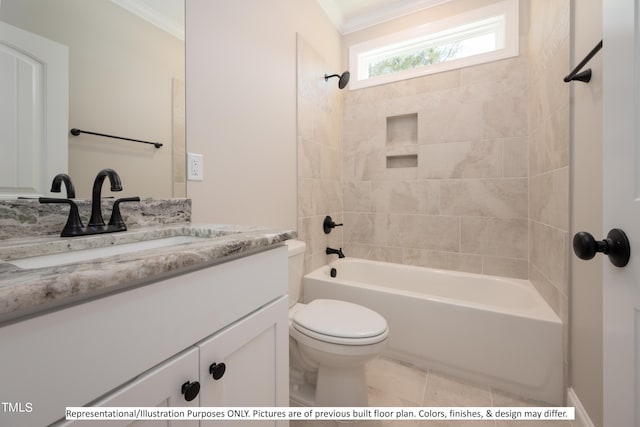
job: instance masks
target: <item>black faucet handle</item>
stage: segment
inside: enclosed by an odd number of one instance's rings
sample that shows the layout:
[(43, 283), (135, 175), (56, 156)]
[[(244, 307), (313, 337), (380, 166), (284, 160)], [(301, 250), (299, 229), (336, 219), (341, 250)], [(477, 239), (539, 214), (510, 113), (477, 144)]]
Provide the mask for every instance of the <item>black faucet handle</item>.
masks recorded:
[(136, 196), (132, 197), (122, 198), (115, 200), (112, 210), (112, 214), (110, 220), (108, 224), (110, 226), (121, 227), (126, 231), (126, 226), (122, 218), (119, 207), (120, 203), (125, 202), (140, 202), (140, 197)]
[(342, 223), (338, 224), (335, 223), (330, 216), (326, 216), (324, 219), (323, 224), (323, 230), (325, 234), (329, 234), (333, 228), (340, 226), (344, 226), (343, 225)]
[(40, 203), (62, 203), (70, 205), (70, 210), (68, 218), (66, 223), (61, 233), (61, 237), (69, 237), (78, 236), (83, 234), (83, 224), (80, 218), (77, 204), (73, 200), (67, 199), (50, 198), (44, 197), (40, 197), (39, 200)]

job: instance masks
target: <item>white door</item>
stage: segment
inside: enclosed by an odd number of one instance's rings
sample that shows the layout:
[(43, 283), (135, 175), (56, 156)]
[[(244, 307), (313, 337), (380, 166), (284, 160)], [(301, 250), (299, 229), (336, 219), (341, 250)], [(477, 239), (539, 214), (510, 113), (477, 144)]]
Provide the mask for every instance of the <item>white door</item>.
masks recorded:
[(619, 228), (625, 231), (631, 243), (631, 260), (625, 268), (617, 268), (604, 259), (603, 266), (604, 423), (606, 427), (640, 427), (640, 261), (640, 66), (640, 51), (638, 31), (639, 4), (637, 0), (603, 0), (603, 127), (603, 237), (611, 228)]
[(0, 21), (0, 198), (14, 198), (18, 196), (34, 196), (48, 194), (51, 180), (57, 173), (67, 173), (68, 166), (68, 47)]

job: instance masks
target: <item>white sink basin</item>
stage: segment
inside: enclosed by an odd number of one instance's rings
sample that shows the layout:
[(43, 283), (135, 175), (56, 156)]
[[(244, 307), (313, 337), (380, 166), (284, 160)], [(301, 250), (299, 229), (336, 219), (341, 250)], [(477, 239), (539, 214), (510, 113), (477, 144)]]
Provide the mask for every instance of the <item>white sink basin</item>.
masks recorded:
[(135, 242), (67, 252), (57, 253), (7, 261), (11, 264), (23, 269), (30, 269), (47, 267), (92, 260), (105, 257), (130, 253), (139, 251), (164, 247), (206, 240), (206, 238), (190, 236), (177, 236), (171, 237)]

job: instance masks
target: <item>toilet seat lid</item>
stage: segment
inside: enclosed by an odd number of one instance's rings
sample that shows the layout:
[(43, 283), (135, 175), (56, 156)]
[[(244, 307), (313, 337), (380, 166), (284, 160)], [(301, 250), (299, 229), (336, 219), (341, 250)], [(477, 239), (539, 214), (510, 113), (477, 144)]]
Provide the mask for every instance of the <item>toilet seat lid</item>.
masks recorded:
[[(330, 338), (352, 339), (356, 340), (377, 337), (384, 334), (386, 337), (387, 327), (386, 321), (381, 315), (374, 311), (362, 306), (343, 301), (326, 299), (318, 299), (310, 302), (305, 307), (294, 314), (293, 319), (293, 326), (301, 332), (330, 342), (335, 341)], [(365, 340), (368, 344), (370, 340)]]

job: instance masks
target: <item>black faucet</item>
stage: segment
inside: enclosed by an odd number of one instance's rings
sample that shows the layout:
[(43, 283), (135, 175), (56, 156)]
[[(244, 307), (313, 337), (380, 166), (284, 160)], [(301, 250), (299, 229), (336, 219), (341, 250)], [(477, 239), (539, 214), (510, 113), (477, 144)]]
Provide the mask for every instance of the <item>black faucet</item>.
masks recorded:
[(91, 216), (89, 222), (88, 227), (100, 227), (105, 226), (101, 211), (101, 192), (103, 181), (107, 176), (109, 178), (112, 192), (122, 191), (121, 181), (119, 175), (112, 169), (107, 168), (100, 171), (95, 178), (92, 193), (92, 203)]
[(75, 198), (75, 189), (73, 184), (69, 175), (63, 173), (59, 173), (54, 177), (52, 182), (50, 191), (57, 193), (61, 192), (61, 186), (64, 181), (67, 194), (67, 199), (71, 199)]
[[(92, 211), (88, 226), (84, 227), (80, 218), (77, 204), (73, 200), (39, 197), (40, 203), (64, 203), (69, 204), (70, 208), (69, 216), (66, 224), (61, 233), (61, 237), (70, 237), (124, 231), (128, 230), (121, 216), (119, 206), (121, 202), (140, 201), (139, 197), (135, 197), (123, 198), (115, 200), (112, 210), (112, 214), (108, 225), (105, 225), (101, 211), (101, 189), (104, 179), (108, 177), (111, 184), (111, 191), (122, 191), (122, 185), (118, 174), (112, 169), (103, 169), (97, 175), (94, 181), (92, 197)], [(58, 182), (58, 191), (60, 191), (60, 182), (63, 181), (67, 187), (68, 194), (70, 186), (65, 179), (66, 174), (60, 174), (53, 180)]]
[(325, 253), (328, 255), (333, 254), (337, 254), (339, 258), (345, 258), (345, 256), (343, 252), (342, 253), (342, 248), (338, 249), (327, 247)]

